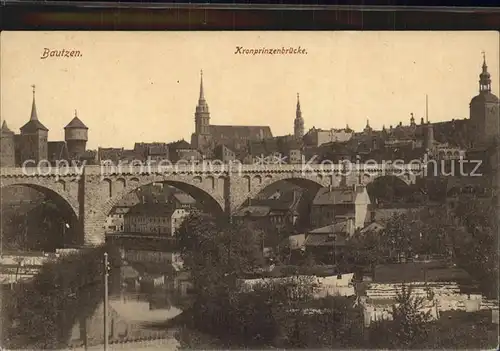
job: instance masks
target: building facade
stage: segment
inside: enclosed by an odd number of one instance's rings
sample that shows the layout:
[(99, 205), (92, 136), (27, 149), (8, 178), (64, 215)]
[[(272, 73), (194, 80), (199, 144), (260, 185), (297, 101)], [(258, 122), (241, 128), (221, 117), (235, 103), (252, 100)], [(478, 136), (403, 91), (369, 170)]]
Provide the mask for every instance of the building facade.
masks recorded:
[(180, 208), (176, 209), (169, 205), (142, 205), (142, 204), (133, 207), (125, 216), (124, 226), (125, 232), (138, 233), (153, 235), (168, 236), (173, 236), (184, 220), (189, 214), (188, 210)]

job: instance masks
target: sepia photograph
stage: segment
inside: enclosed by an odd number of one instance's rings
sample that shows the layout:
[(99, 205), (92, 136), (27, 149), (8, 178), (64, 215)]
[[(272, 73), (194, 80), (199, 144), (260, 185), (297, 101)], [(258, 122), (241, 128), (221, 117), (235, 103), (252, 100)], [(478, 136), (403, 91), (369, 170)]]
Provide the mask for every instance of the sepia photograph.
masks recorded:
[(500, 145), (500, 35), (492, 31), (317, 31), (165, 32), (3, 31), (0, 37), (0, 200), (0, 350), (26, 350), (351, 349), (496, 349), (499, 344), (498, 200)]

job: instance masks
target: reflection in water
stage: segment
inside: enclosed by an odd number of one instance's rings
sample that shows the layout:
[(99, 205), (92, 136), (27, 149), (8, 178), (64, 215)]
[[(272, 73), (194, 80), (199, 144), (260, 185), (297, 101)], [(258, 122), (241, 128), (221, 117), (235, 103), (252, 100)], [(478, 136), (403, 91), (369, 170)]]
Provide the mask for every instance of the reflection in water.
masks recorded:
[(173, 318), (182, 313), (189, 303), (189, 297), (187, 293), (189, 283), (185, 272), (175, 272), (169, 271), (152, 273), (151, 270), (146, 270), (140, 265), (132, 263), (121, 267), (119, 276), (114, 278), (111, 284), (110, 295), (110, 307), (114, 310), (123, 318), (130, 321), (139, 322), (156, 322), (165, 321)]

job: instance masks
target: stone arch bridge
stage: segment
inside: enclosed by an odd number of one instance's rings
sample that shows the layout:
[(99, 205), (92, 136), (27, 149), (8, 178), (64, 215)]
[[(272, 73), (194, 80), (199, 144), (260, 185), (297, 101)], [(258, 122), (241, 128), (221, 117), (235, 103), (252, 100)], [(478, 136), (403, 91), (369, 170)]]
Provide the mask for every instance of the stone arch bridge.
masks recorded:
[(300, 164), (266, 165), (253, 164), (249, 165), (211, 164), (206, 162), (200, 165), (187, 165), (172, 167), (149, 166), (145, 167), (137, 166), (124, 167), (104, 166), (78, 166), (42, 168), (38, 167), (26, 168), (1, 168), (0, 187), (19, 185), (28, 186), (39, 190), (57, 199), (69, 209), (76, 219), (81, 244), (90, 246), (102, 243), (105, 239), (105, 221), (112, 208), (128, 193), (148, 184), (162, 182), (178, 188), (188, 193), (214, 212), (220, 215), (231, 216), (246, 200), (255, 196), (266, 187), (280, 180), (288, 180), (300, 183), (304, 186), (323, 187), (331, 186), (335, 187), (369, 183), (375, 179), (384, 176), (396, 176), (408, 184), (415, 183), (417, 177), (421, 175), (423, 167), (417, 164), (411, 164), (394, 166), (383, 164), (368, 165), (358, 164), (348, 167), (337, 165)]

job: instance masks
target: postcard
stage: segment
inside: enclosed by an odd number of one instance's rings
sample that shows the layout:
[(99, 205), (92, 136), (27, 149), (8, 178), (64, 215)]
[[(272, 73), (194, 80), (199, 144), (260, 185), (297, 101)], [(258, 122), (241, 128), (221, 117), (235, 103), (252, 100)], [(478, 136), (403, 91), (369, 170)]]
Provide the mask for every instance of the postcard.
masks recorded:
[(325, 32), (262, 31), (242, 32), (15, 32), (1, 32), (0, 91), (1, 138), (0, 159), (1, 236), (0, 243), (1, 320), (0, 349), (225, 349), (232, 348), (387, 349), (477, 349), (498, 346), (498, 195), (500, 43), (498, 32)]

